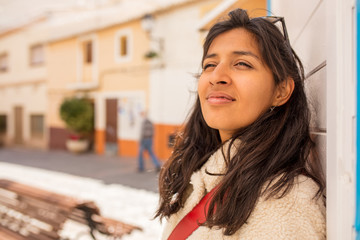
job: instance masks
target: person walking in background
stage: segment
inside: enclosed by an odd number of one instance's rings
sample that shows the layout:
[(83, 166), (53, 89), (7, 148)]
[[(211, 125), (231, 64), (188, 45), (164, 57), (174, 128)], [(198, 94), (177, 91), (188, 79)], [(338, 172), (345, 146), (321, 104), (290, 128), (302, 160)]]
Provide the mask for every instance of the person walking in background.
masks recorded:
[(152, 148), (153, 144), (154, 128), (152, 122), (149, 120), (146, 112), (142, 112), (143, 121), (141, 127), (140, 144), (139, 148), (138, 165), (138, 171), (143, 173), (144, 169), (144, 159), (143, 154), (144, 156), (144, 151), (146, 150), (150, 156), (154, 165), (155, 165), (156, 169), (156, 171), (160, 171), (161, 165), (154, 153)]

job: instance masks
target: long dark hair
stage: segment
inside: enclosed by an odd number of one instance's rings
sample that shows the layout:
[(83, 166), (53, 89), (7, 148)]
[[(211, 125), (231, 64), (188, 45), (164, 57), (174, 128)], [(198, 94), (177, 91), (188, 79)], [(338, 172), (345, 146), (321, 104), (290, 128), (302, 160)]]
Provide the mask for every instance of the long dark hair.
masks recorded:
[[(246, 222), (253, 210), (259, 196), (272, 197), (284, 197), (292, 187), (295, 179), (299, 175), (309, 176), (319, 187), (316, 197), (321, 196), (324, 190), (324, 181), (319, 160), (314, 152), (314, 144), (310, 137), (309, 125), (310, 115), (304, 90), (304, 72), (302, 64), (298, 57), (277, 27), (266, 18), (249, 18), (246, 11), (241, 9), (237, 9), (229, 13), (229, 19), (217, 23), (211, 28), (206, 38), (203, 48), (203, 57), (205, 57), (212, 42), (218, 35), (236, 28), (243, 28), (252, 34), (255, 38), (264, 63), (270, 68), (276, 85), (290, 78), (294, 80), (295, 85), (294, 90), (290, 98), (285, 104), (263, 114), (250, 125), (237, 131), (230, 140), (228, 151), (224, 156), (227, 169), (210, 204), (205, 225), (211, 227), (216, 226), (224, 229), (224, 235), (232, 235)], [(202, 115), (199, 98), (198, 98), (182, 133), (178, 136), (173, 153), (160, 173), (159, 189), (160, 195), (160, 203), (155, 217), (169, 217), (183, 207), (185, 200), (185, 191), (189, 185), (190, 178), (193, 172), (199, 170), (208, 159), (222, 144), (218, 130), (208, 127)], [(230, 148), (236, 139), (240, 139), (240, 145), (236, 154), (230, 155)]]

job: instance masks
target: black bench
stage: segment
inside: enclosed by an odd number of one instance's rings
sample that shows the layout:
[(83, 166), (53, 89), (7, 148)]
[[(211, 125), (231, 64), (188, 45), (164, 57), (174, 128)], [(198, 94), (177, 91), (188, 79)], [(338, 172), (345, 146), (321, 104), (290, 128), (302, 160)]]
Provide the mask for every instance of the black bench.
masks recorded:
[(68, 219), (88, 226), (87, 234), (96, 240), (96, 232), (113, 237), (113, 239), (120, 239), (124, 234), (129, 234), (134, 230), (142, 230), (140, 227), (132, 225), (113, 219), (101, 216), (99, 208), (92, 201), (84, 201), (71, 197), (55, 193), (5, 179), (0, 179), (0, 239), (13, 240), (67, 240), (67, 238), (61, 237), (60, 234), (64, 224)]

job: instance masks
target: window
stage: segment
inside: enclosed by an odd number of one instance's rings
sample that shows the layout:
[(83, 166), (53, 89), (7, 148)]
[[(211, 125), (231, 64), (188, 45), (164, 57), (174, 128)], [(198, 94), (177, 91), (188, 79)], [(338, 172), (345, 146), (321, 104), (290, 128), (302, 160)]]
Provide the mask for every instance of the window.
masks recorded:
[(1, 54), (0, 55), (0, 72), (4, 72), (8, 71), (8, 57), (7, 53), (3, 53)]
[(92, 63), (93, 57), (92, 44), (93, 46), (92, 41), (87, 41), (83, 42), (83, 49), (84, 63), (88, 63), (88, 64)]
[(121, 36), (120, 39), (120, 53), (119, 53), (121, 57), (123, 57), (127, 55), (127, 44), (128, 46), (127, 42), (128, 40), (127, 41), (127, 36)]
[(0, 135), (5, 134), (7, 131), (7, 116), (5, 115), (0, 115)]
[(38, 138), (42, 138), (44, 135), (44, 116), (39, 114), (35, 114), (30, 116), (31, 133), (31, 137)]
[(30, 48), (30, 65), (34, 66), (36, 65), (40, 65), (44, 63), (45, 61), (44, 46), (40, 44), (36, 45), (35, 45)]
[(129, 29), (123, 29), (119, 31), (118, 31), (115, 36), (115, 61), (118, 62), (128, 61), (131, 59), (132, 47), (132, 37), (131, 30)]

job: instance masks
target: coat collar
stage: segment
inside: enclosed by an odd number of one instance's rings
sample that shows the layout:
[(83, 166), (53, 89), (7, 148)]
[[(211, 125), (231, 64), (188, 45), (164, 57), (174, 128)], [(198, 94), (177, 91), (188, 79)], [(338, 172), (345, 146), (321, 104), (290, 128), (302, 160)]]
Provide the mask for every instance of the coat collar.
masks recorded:
[[(183, 208), (175, 214), (172, 214), (168, 220), (168, 227), (165, 228), (162, 239), (166, 239), (169, 235), (178, 222), (189, 212), (194, 208), (207, 192), (209, 192), (216, 186), (220, 183), (223, 177), (218, 174), (222, 174), (226, 173), (226, 163), (224, 157), (228, 152), (229, 145), (229, 141), (226, 141), (215, 153), (211, 155), (207, 162), (203, 165), (201, 169), (193, 173), (191, 177), (190, 184), (187, 191), (189, 195), (185, 201)], [(232, 156), (237, 152), (236, 146), (238, 146), (239, 141), (235, 141), (231, 149), (230, 153)], [(211, 175), (208, 173), (214, 173), (217, 175)]]
[[(227, 168), (226, 164), (225, 157), (227, 157), (230, 144), (230, 140), (226, 141), (216, 152), (212, 154), (208, 160), (199, 171), (194, 173), (191, 178), (191, 183), (195, 189), (197, 186), (203, 186), (205, 192), (209, 192), (216, 186), (220, 183), (222, 177), (221, 175), (226, 173)], [(230, 156), (234, 156), (241, 141), (237, 140), (232, 145), (230, 151)]]

